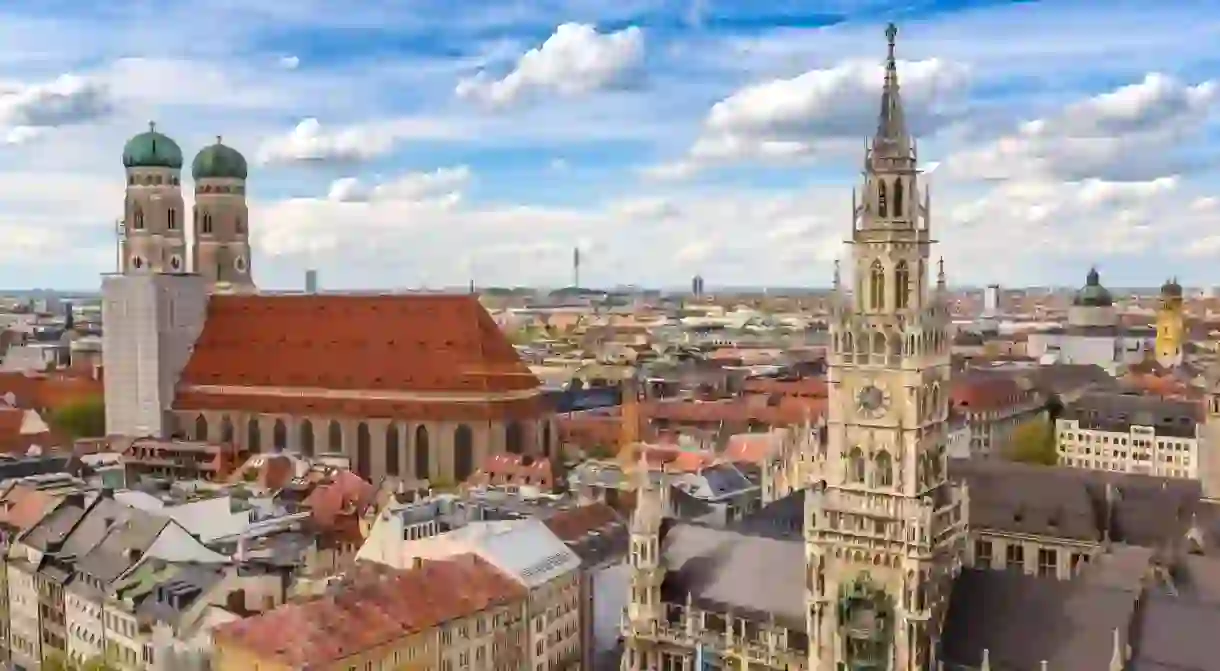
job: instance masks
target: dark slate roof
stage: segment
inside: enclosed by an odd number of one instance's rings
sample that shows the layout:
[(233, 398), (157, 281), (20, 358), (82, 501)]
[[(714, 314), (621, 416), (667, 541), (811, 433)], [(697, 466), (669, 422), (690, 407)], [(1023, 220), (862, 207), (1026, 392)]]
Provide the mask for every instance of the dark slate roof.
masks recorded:
[(105, 583), (115, 580), (132, 567), (149, 548), (169, 523), (169, 518), (156, 516), (136, 509), (126, 508), (120, 518), (116, 518), (102, 541), (82, 557), (77, 564), (77, 570)]
[(685, 604), (688, 593), (695, 604), (719, 612), (731, 610), (738, 616), (766, 621), (772, 614), (781, 625), (803, 631), (805, 626), (804, 576), (805, 572), (805, 549), (802, 541), (750, 535), (734, 531), (689, 524), (674, 524), (667, 529), (662, 542), (662, 557), (668, 569), (662, 588), (664, 601)]
[(1007, 571), (965, 569), (955, 581), (942, 637), (946, 661), (975, 668), (981, 663), (983, 649), (988, 649), (993, 671), (1037, 671), (1045, 659), (1049, 669), (1107, 669), (1113, 652), (1114, 629), (1126, 630), (1136, 605), (1140, 584), (1096, 586), (1083, 581), (1064, 581)]
[(56, 544), (62, 544), (71, 531), (84, 516), (88, 509), (89, 503), (83, 494), (73, 494), (63, 498), (40, 522), (29, 529), (20, 540), (31, 547), (44, 552)]
[(970, 499), (969, 523), (972, 528), (1094, 541), (1109, 540), (1113, 542), (1152, 547), (1179, 543), (1190, 526), (1193, 513), (1201, 507), (1201, 484), (1197, 481), (1091, 470), (1030, 465), (996, 460), (950, 460), (950, 477), (968, 482)]
[(1077, 421), (1083, 429), (1117, 432), (1128, 432), (1133, 425), (1154, 427), (1158, 435), (1185, 438), (1195, 438), (1201, 408), (1196, 402), (1158, 397), (1111, 393), (1107, 394), (1090, 393), (1084, 395), (1064, 408), (1060, 419)]

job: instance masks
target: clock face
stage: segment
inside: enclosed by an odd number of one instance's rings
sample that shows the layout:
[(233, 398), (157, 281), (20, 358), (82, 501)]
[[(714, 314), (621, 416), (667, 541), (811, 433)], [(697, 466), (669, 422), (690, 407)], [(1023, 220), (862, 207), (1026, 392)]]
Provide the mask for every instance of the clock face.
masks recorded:
[(888, 396), (884, 390), (872, 384), (868, 384), (861, 388), (857, 396), (857, 404), (861, 412), (871, 415), (877, 415), (884, 411), (887, 406), (889, 401)]

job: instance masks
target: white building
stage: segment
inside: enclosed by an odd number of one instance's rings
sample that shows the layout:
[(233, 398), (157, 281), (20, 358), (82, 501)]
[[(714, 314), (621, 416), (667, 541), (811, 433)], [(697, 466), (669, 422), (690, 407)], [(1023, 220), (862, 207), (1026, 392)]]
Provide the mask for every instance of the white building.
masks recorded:
[(1200, 416), (1200, 408), (1196, 402), (1114, 394), (1087, 394), (1066, 408), (1056, 423), (1057, 444), (1060, 466), (1189, 479), (1200, 479), (1200, 431), (1203, 426)]
[(1027, 344), (1027, 354), (1044, 364), (1090, 364), (1099, 366), (1113, 374), (1119, 372), (1122, 367), (1143, 361), (1154, 353), (1155, 330), (1147, 327), (1135, 328), (1122, 326), (1110, 292), (1101, 284), (1098, 272), (1093, 268), (1088, 275), (1086, 284), (1077, 294), (1069, 311), (1067, 326), (1029, 332)]

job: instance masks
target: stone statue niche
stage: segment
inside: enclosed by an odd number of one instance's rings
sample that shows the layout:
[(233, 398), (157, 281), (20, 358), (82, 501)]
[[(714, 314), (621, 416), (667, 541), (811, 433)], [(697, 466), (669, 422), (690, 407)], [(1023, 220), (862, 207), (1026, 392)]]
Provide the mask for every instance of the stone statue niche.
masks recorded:
[(893, 601), (884, 590), (875, 584), (868, 572), (864, 572), (841, 588), (838, 607), (841, 639), (844, 647), (841, 658), (844, 662), (843, 671), (883, 671), (888, 669), (891, 658), (895, 617)]

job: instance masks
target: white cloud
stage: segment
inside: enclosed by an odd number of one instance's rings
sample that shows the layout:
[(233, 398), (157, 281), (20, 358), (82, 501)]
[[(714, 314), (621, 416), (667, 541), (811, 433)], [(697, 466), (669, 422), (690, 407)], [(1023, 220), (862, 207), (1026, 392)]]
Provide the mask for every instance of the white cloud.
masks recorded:
[(1200, 167), (1192, 157), (1183, 155), (1191, 137), (1197, 135), (1213, 110), (1220, 90), (1214, 81), (1191, 86), (1165, 75), (1152, 73), (1140, 82), (1069, 105), (1055, 115), (1021, 124), (1017, 131), (985, 144), (947, 157), (945, 167), (951, 176), (961, 179), (1003, 179), (1043, 176), (1074, 180), (1090, 177), (1143, 180), (1174, 172), (1187, 172)]
[[(649, 168), (645, 174), (658, 178), (681, 178), (690, 176), (702, 166), (748, 160), (789, 160), (823, 152), (841, 152), (845, 149), (858, 149), (863, 138), (869, 137), (875, 129), (880, 91), (884, 80), (884, 67), (874, 62), (852, 61), (827, 69), (813, 70), (793, 78), (777, 79), (745, 87), (713, 105), (705, 118), (700, 136), (682, 160)], [(967, 67), (937, 59), (899, 63), (903, 100), (912, 132), (926, 137), (962, 114), (959, 97), (969, 79)]]
[(450, 168), (440, 168), (435, 171), (410, 173), (392, 180), (370, 185), (351, 177), (339, 179), (332, 183), (328, 192), (327, 200), (340, 202), (397, 201), (444, 203), (453, 205), (460, 201), (463, 189), (469, 185), (473, 176), (468, 166), (459, 166)]
[(461, 98), (475, 100), (494, 107), (508, 106), (534, 93), (553, 93), (565, 96), (579, 95), (623, 84), (638, 68), (644, 57), (644, 36), (639, 28), (633, 26), (614, 33), (599, 33), (593, 25), (568, 23), (562, 25), (540, 46), (522, 54), (513, 70), (499, 79), (491, 78), (484, 71), (460, 80), (454, 92)]
[(296, 70), (300, 65), (300, 57), (293, 55), (288, 55), (280, 58), (278, 63), (281, 68), (288, 70)]
[(306, 118), (287, 134), (265, 140), (257, 151), (258, 161), (263, 164), (282, 164), (316, 162), (359, 162), (387, 155), (401, 142), (409, 139), (451, 137), (455, 135), (455, 129), (445, 122), (422, 119), (403, 119), (343, 127), (333, 131), (325, 129), (317, 118)]
[(4, 132), (5, 144), (20, 144), (39, 137), (48, 129), (94, 121), (109, 114), (113, 108), (109, 90), (104, 82), (76, 75), (60, 75), (52, 81), (36, 84), (0, 84), (0, 132)]

